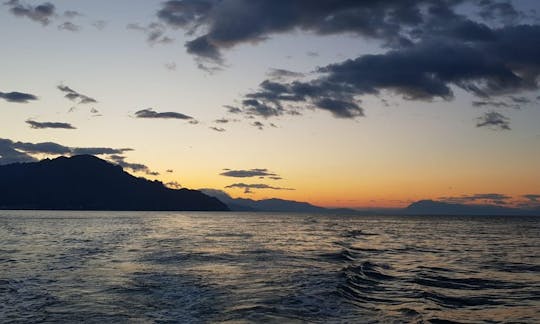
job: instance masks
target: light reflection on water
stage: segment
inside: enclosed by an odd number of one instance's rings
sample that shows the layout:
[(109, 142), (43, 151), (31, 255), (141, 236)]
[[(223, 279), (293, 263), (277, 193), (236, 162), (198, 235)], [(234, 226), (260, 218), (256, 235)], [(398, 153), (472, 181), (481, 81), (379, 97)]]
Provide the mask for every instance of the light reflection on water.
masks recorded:
[(219, 321), (242, 322), (436, 322), (447, 321), (540, 322), (540, 217), (356, 217), (350, 216), (264, 213), (174, 213), (14, 211), (0, 211), (0, 322), (169, 322), (212, 322)]

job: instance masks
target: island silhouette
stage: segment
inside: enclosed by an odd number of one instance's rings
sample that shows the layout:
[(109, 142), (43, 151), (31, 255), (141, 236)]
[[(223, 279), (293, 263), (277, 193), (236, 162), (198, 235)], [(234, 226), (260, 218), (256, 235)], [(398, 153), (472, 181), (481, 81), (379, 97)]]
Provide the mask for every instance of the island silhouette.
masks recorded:
[(18, 163), (0, 166), (0, 209), (73, 210), (177, 211), (229, 211), (228, 207), (216, 198), (208, 196), (197, 190), (181, 189), (170, 189), (160, 182), (136, 177), (124, 171), (121, 167), (91, 155), (79, 155), (70, 157), (61, 157), (28, 163)]

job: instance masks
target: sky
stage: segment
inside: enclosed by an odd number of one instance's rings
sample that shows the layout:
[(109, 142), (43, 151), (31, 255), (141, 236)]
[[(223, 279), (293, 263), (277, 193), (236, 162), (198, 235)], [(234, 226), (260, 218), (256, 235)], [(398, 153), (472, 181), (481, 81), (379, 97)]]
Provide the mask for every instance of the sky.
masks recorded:
[(463, 203), (484, 203), (523, 207), (540, 206), (540, 3), (536, 1), (458, 0), (343, 1), (186, 0), (182, 1), (124, 0), (64, 0), (52, 1), (8, 0), (0, 4), (0, 34), (3, 44), (0, 54), (0, 164), (27, 162), (64, 155), (93, 154), (120, 165), (137, 176), (159, 180), (173, 188), (211, 188), (225, 191), (232, 196), (256, 199), (281, 198), (334, 207), (403, 207), (421, 198)]

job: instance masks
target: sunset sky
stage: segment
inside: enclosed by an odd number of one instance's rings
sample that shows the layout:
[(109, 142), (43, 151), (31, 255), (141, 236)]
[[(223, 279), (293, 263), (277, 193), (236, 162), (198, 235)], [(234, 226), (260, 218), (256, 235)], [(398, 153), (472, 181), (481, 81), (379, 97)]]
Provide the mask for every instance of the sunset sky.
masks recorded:
[(532, 206), (540, 203), (540, 1), (477, 0), (324, 1), (203, 0), (181, 1), (125, 0), (68, 0), (50, 1), (10, 0), (0, 4), (0, 35), (3, 43), (0, 55), (0, 164), (33, 161), (40, 158), (89, 153), (122, 165), (129, 172), (175, 186), (220, 189), (235, 197), (292, 199), (324, 206), (365, 207), (401, 207), (420, 199), (436, 199), (455, 202)]

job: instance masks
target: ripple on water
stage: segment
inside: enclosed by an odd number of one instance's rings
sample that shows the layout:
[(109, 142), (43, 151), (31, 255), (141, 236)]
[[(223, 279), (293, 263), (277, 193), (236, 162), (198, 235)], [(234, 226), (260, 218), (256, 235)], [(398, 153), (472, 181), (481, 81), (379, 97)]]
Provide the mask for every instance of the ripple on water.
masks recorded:
[(245, 322), (302, 322), (325, 323), (341, 322), (438, 323), (467, 322), (506, 322), (535, 323), (540, 321), (540, 218), (355, 217), (349, 216), (236, 213), (120, 213), (32, 212), (0, 212), (0, 322)]

